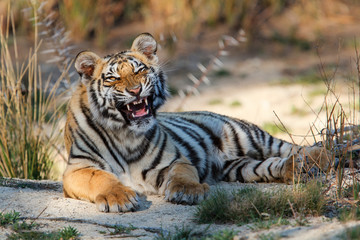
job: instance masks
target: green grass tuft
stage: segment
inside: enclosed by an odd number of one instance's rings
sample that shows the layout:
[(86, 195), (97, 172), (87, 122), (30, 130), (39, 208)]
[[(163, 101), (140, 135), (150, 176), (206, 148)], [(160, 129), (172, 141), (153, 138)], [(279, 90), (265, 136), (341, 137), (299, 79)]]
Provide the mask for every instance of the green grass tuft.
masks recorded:
[(218, 222), (222, 223), (229, 219), (235, 218), (235, 216), (230, 216), (232, 213), (229, 206), (232, 202), (231, 196), (226, 192), (218, 188), (211, 196), (204, 201), (200, 203), (197, 208), (195, 215), (196, 222), (201, 223), (214, 223), (212, 222), (218, 223)]
[(223, 104), (223, 100), (221, 99), (213, 99), (209, 101), (208, 104), (211, 105), (218, 105)]
[(65, 240), (69, 239), (73, 239), (73, 240), (78, 238), (80, 234), (76, 228), (69, 226), (67, 227), (65, 227), (59, 231), (59, 235), (61, 239)]
[(137, 228), (131, 225), (130, 226), (116, 225), (112, 228), (114, 228), (114, 231), (110, 233), (110, 235), (125, 234), (129, 234), (132, 230), (136, 230)]
[(5, 213), (0, 213), (0, 226), (3, 226), (17, 223), (19, 220), (20, 213), (15, 211), (11, 211), (13, 212)]
[(168, 233), (160, 232), (160, 234), (154, 239), (159, 240), (176, 240), (199, 239), (204, 236), (207, 235), (204, 231), (195, 231), (193, 228), (184, 226), (181, 228), (176, 227), (175, 232), (173, 233)]
[(50, 232), (32, 231), (28, 231), (29, 229), (20, 229), (8, 236), (8, 240), (20, 240), (18, 239), (25, 240), (39, 239), (54, 240), (60, 240), (58, 239), (65, 240), (75, 240), (79, 239), (80, 234), (77, 229), (70, 226), (69, 226), (57, 231)]
[(219, 189), (212, 195), (198, 206), (195, 215), (195, 221), (199, 223), (233, 223), (241, 225), (254, 222), (274, 220), (279, 222), (279, 219), (293, 217), (295, 214), (300, 216), (311, 215), (317, 216), (323, 213), (325, 204), (325, 199), (322, 193), (322, 185), (316, 182), (310, 182), (306, 184), (293, 186), (293, 189), (280, 189), (265, 191), (260, 190), (254, 187), (246, 187), (230, 194)]
[(231, 105), (229, 106), (234, 107), (241, 107), (242, 105), (242, 103), (240, 101), (236, 100), (235, 100), (229, 104)]
[(268, 229), (273, 228), (271, 227), (276, 226), (289, 225), (290, 223), (288, 219), (281, 217), (277, 218), (266, 220), (259, 219), (258, 221), (253, 222), (253, 224), (251, 227), (251, 229), (257, 230)]
[(359, 226), (352, 227), (345, 229), (345, 232), (339, 236), (340, 237), (336, 239), (352, 240), (356, 240), (360, 239), (360, 226), (358, 225)]
[(205, 237), (204, 240), (232, 240), (236, 236), (237, 232), (233, 230), (230, 230), (227, 229), (220, 231), (208, 237)]
[(339, 210), (338, 218), (340, 222), (346, 222), (356, 220), (360, 220), (360, 207), (358, 206), (351, 206), (349, 207), (344, 207), (340, 209)]
[(232, 75), (230, 74), (232, 73), (228, 70), (223, 68), (221, 69), (220, 69), (216, 71), (215, 71), (214, 75), (217, 77), (224, 77)]
[(207, 233), (210, 226), (204, 229), (200, 230), (194, 230), (194, 228), (190, 227), (184, 227), (175, 229), (177, 230), (173, 233), (166, 233), (162, 232), (154, 239), (159, 240), (231, 240), (235, 237), (237, 233), (236, 231), (227, 229), (211, 234)]

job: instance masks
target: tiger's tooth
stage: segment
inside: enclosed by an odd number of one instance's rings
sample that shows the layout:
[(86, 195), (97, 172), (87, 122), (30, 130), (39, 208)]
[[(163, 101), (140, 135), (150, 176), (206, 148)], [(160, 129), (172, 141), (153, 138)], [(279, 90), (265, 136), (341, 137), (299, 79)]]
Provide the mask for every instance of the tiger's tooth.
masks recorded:
[(126, 105), (128, 110), (131, 111), (130, 106), (128, 104)]
[(146, 97), (145, 100), (146, 105), (148, 105), (148, 102)]

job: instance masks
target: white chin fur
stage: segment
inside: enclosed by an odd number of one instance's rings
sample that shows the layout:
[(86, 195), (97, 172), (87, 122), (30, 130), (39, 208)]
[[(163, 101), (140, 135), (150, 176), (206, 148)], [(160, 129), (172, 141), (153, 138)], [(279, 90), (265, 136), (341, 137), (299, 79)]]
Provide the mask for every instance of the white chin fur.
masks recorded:
[(151, 117), (146, 119), (145, 119), (137, 121), (137, 120), (131, 122), (130, 126), (129, 127), (130, 130), (136, 133), (144, 133), (150, 129), (154, 125), (156, 121), (155, 118)]

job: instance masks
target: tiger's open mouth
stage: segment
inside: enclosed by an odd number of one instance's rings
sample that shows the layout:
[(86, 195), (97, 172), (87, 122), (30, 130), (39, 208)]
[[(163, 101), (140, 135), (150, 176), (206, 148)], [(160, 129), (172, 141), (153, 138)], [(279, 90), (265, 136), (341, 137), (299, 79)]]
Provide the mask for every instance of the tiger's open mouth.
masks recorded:
[(150, 117), (153, 115), (152, 110), (152, 101), (150, 97), (147, 97), (136, 100), (125, 105), (118, 109), (123, 113), (124, 118), (125, 116), (128, 121), (138, 120)]

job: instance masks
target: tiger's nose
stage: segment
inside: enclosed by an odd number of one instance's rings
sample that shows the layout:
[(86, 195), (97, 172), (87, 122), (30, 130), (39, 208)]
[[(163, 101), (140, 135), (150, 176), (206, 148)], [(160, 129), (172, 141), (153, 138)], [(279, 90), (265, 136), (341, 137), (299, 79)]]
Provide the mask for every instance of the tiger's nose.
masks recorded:
[(137, 86), (135, 87), (134, 87), (130, 89), (127, 88), (127, 90), (131, 95), (135, 96), (139, 95), (139, 94), (141, 90), (141, 86)]

